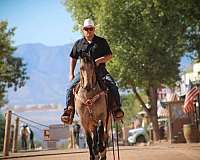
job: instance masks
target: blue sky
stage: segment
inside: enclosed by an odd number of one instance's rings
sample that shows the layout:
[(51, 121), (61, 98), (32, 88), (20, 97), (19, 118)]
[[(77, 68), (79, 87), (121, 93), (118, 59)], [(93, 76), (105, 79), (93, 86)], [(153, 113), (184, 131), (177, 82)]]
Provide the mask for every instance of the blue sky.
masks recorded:
[[(13, 38), (15, 46), (27, 43), (41, 43), (50, 46), (60, 45), (72, 43), (78, 39), (82, 35), (78, 32), (72, 32), (74, 23), (70, 15), (66, 10), (62, 4), (60, 0), (0, 0), (0, 21), (7, 20), (9, 25), (9, 28), (13, 27), (17, 27), (15, 34)], [(63, 108), (57, 111), (51, 113), (55, 114), (56, 120), (54, 118), (52, 122), (52, 116), (47, 116), (51, 114), (45, 113), (48, 115), (43, 119), (37, 117), (38, 113), (35, 113), (28, 115), (29, 112), (24, 112), (24, 116), (37, 121), (46, 124), (51, 123), (60, 123), (60, 116), (63, 111)], [(65, 97), (65, 95), (62, 96)]]
[(70, 15), (66, 10), (62, 4), (60, 0), (0, 0), (0, 20), (7, 20), (9, 24), (9, 27), (17, 27), (17, 30), (15, 31), (15, 35), (13, 39), (15, 41), (14, 45), (18, 45), (26, 43), (42, 43), (49, 46), (68, 44), (73, 42), (82, 35), (78, 32), (73, 32), (73, 27), (74, 23)]

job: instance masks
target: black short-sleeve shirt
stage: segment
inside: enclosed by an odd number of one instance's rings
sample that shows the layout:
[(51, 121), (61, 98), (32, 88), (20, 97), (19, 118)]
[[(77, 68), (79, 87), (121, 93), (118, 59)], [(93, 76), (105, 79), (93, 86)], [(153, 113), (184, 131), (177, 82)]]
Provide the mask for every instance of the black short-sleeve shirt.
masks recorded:
[[(100, 58), (100, 57), (112, 54), (111, 50), (107, 42), (104, 38), (94, 35), (94, 36), (91, 43), (90, 43), (84, 38), (80, 39), (77, 41), (75, 43), (71, 51), (70, 56), (71, 57), (77, 59), (78, 59), (81, 53), (86, 52), (84, 53), (88, 53), (90, 52), (94, 59)], [(104, 76), (107, 72), (108, 73), (105, 67), (105, 63), (101, 63), (103, 64), (100, 64), (97, 70), (98, 73), (102, 75), (103, 74)]]

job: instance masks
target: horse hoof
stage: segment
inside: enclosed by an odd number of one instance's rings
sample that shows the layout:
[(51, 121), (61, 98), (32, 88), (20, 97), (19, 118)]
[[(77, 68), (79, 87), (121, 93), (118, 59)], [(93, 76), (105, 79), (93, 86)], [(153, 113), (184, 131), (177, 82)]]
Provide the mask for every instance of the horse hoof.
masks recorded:
[(99, 158), (99, 155), (95, 155), (95, 160), (99, 160), (100, 156)]
[(106, 157), (101, 157), (100, 160), (106, 160)]
[(106, 149), (105, 147), (104, 151), (100, 152), (100, 160), (106, 160)]
[(95, 160), (93, 156), (90, 156), (90, 160)]

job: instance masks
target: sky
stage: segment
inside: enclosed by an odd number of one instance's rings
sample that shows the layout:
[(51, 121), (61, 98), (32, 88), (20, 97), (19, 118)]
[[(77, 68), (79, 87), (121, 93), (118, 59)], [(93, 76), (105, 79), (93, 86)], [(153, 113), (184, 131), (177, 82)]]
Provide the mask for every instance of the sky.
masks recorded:
[(8, 20), (9, 27), (17, 27), (13, 40), (15, 45), (20, 45), (26, 43), (41, 43), (50, 46), (60, 45), (72, 43), (79, 38), (81, 34), (78, 32), (73, 32), (73, 27), (74, 23), (71, 17), (70, 13), (68, 13), (63, 5), (61, 0), (0, 0), (0, 20)]
[[(74, 23), (70, 15), (66, 10), (62, 4), (60, 0), (0, 0), (0, 21), (4, 20), (8, 20), (8, 26), (9, 28), (13, 27), (17, 28), (14, 35), (13, 39), (16, 46), (23, 44), (32, 43), (41, 43), (48, 46), (54, 46), (67, 44), (72, 43), (78, 39), (82, 35), (78, 32), (73, 32)], [(30, 115), (27, 115), (32, 112), (30, 112), (20, 112), (25, 114), (24, 116), (40, 122), (45, 124), (52, 123), (51, 119), (52, 119), (50, 115), (49, 118), (40, 119), (37, 115), (39, 114), (35, 113)], [(60, 116), (64, 109), (62, 108), (50, 113), (57, 114), (53, 116), (58, 120), (53, 119), (54, 123), (60, 123)]]

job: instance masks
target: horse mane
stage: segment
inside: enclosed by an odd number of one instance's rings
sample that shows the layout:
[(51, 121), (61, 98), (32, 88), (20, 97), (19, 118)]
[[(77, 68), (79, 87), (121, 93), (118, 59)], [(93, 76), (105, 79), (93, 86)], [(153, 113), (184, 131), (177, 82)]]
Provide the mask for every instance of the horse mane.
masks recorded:
[(95, 64), (95, 60), (94, 59), (90, 53), (83, 52), (80, 56), (82, 60), (84, 63), (88, 63)]
[[(81, 61), (80, 69), (84, 64), (87, 64), (92, 65), (92, 69), (93, 67), (95, 71), (96, 69), (96, 64), (94, 59), (90, 53), (91, 52), (88, 53), (84, 52), (80, 55)], [(80, 83), (81, 85), (84, 81), (83, 76), (80, 70)], [(93, 82), (96, 83), (96, 74), (94, 71), (92, 74)]]

